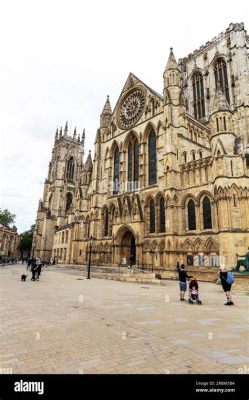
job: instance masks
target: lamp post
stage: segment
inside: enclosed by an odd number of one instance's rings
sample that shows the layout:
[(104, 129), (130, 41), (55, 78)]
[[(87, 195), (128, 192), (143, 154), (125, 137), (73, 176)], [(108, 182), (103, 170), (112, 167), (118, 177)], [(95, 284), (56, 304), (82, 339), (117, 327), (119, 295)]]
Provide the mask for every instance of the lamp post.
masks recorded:
[(90, 276), (91, 260), (92, 248), (93, 238), (94, 237), (90, 236), (89, 241), (90, 246), (89, 253), (88, 269), (88, 272), (87, 279), (91, 279)]
[(156, 253), (152, 250), (151, 249), (149, 253), (151, 254), (152, 258), (152, 272), (153, 274), (153, 269), (154, 257), (154, 253)]

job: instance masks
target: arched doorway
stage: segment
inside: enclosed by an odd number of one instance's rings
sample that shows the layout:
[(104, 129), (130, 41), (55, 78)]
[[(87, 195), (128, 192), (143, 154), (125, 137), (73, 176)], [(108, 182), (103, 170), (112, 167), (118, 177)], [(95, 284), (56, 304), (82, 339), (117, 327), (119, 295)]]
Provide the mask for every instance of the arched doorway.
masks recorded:
[(121, 241), (121, 256), (122, 258), (125, 257), (128, 263), (132, 255), (133, 262), (135, 265), (136, 261), (136, 247), (135, 238), (132, 232), (128, 230), (124, 234)]

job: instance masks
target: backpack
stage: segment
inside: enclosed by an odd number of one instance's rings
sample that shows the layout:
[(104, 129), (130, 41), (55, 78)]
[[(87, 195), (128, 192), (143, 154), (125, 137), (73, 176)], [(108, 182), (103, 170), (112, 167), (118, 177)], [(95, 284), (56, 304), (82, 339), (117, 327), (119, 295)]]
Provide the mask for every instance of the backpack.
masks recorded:
[(227, 273), (227, 277), (226, 280), (228, 284), (233, 284), (234, 282), (234, 277), (232, 272), (228, 271)]

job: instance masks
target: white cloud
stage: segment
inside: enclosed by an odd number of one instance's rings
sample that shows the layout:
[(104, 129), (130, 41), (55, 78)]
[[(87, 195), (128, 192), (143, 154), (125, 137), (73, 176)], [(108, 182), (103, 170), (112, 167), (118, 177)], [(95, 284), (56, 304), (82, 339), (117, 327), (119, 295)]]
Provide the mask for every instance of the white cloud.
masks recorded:
[(206, 4), (195, 1), (169, 3), (164, 0), (144, 1), (93, 0), (89, 1), (28, 0), (1, 2), (0, 46), (1, 50), (0, 83), (1, 172), (1, 198), (0, 207), (6, 207), (17, 215), (17, 224), (19, 231), (26, 229), (34, 222), (38, 201), (43, 192), (43, 183), (46, 176), (56, 128), (68, 120), (71, 128), (76, 125), (79, 131), (86, 127), (86, 150), (92, 148), (95, 134), (98, 127), (100, 113), (108, 93), (113, 107), (130, 71), (139, 77), (156, 90), (162, 93), (162, 75), (169, 51), (169, 47), (173, 46), (176, 57), (183, 57), (228, 27), (230, 22), (244, 22), (249, 28), (247, 0), (223, 1)]

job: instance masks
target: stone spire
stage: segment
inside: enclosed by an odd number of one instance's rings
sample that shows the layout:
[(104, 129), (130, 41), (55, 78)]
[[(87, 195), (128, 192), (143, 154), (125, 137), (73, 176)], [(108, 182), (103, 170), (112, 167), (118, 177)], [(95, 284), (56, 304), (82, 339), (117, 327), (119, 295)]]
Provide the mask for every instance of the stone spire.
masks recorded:
[(76, 140), (77, 134), (76, 127), (75, 127), (73, 135), (73, 140), (77, 141)]
[(109, 124), (111, 120), (112, 112), (112, 111), (109, 99), (109, 94), (108, 96), (103, 109), (100, 118), (100, 128), (106, 128)]
[(66, 121), (66, 124), (64, 130), (64, 137), (67, 137), (68, 133), (68, 121)]
[(89, 153), (87, 159), (85, 163), (85, 169), (87, 172), (91, 172), (92, 171), (93, 163), (92, 164), (91, 150), (89, 150)]
[(171, 103), (175, 105), (180, 104), (181, 83), (182, 78), (182, 74), (180, 69), (177, 63), (173, 52), (173, 48), (171, 46), (169, 56), (163, 76), (164, 80), (164, 100), (165, 104)]
[(81, 138), (82, 145), (84, 148), (85, 138), (85, 129), (84, 127), (83, 132)]
[(166, 65), (165, 72), (169, 70), (178, 69), (176, 70), (180, 71), (179, 67), (177, 63), (173, 52), (173, 48), (171, 46), (170, 51), (170, 52), (168, 60)]
[(60, 131), (59, 137), (61, 138), (62, 136), (62, 128), (61, 126)]
[(55, 137), (55, 141), (58, 140), (58, 127), (56, 130)]
[(220, 83), (218, 80), (214, 99), (213, 107), (212, 111), (214, 112), (221, 111), (231, 111), (225, 95), (225, 94), (221, 88)]
[(96, 143), (101, 141), (101, 134), (100, 129), (97, 129), (95, 140), (95, 145)]
[(102, 112), (101, 115), (111, 115), (112, 113), (112, 111), (109, 99), (109, 95), (107, 95), (107, 99), (106, 101)]

